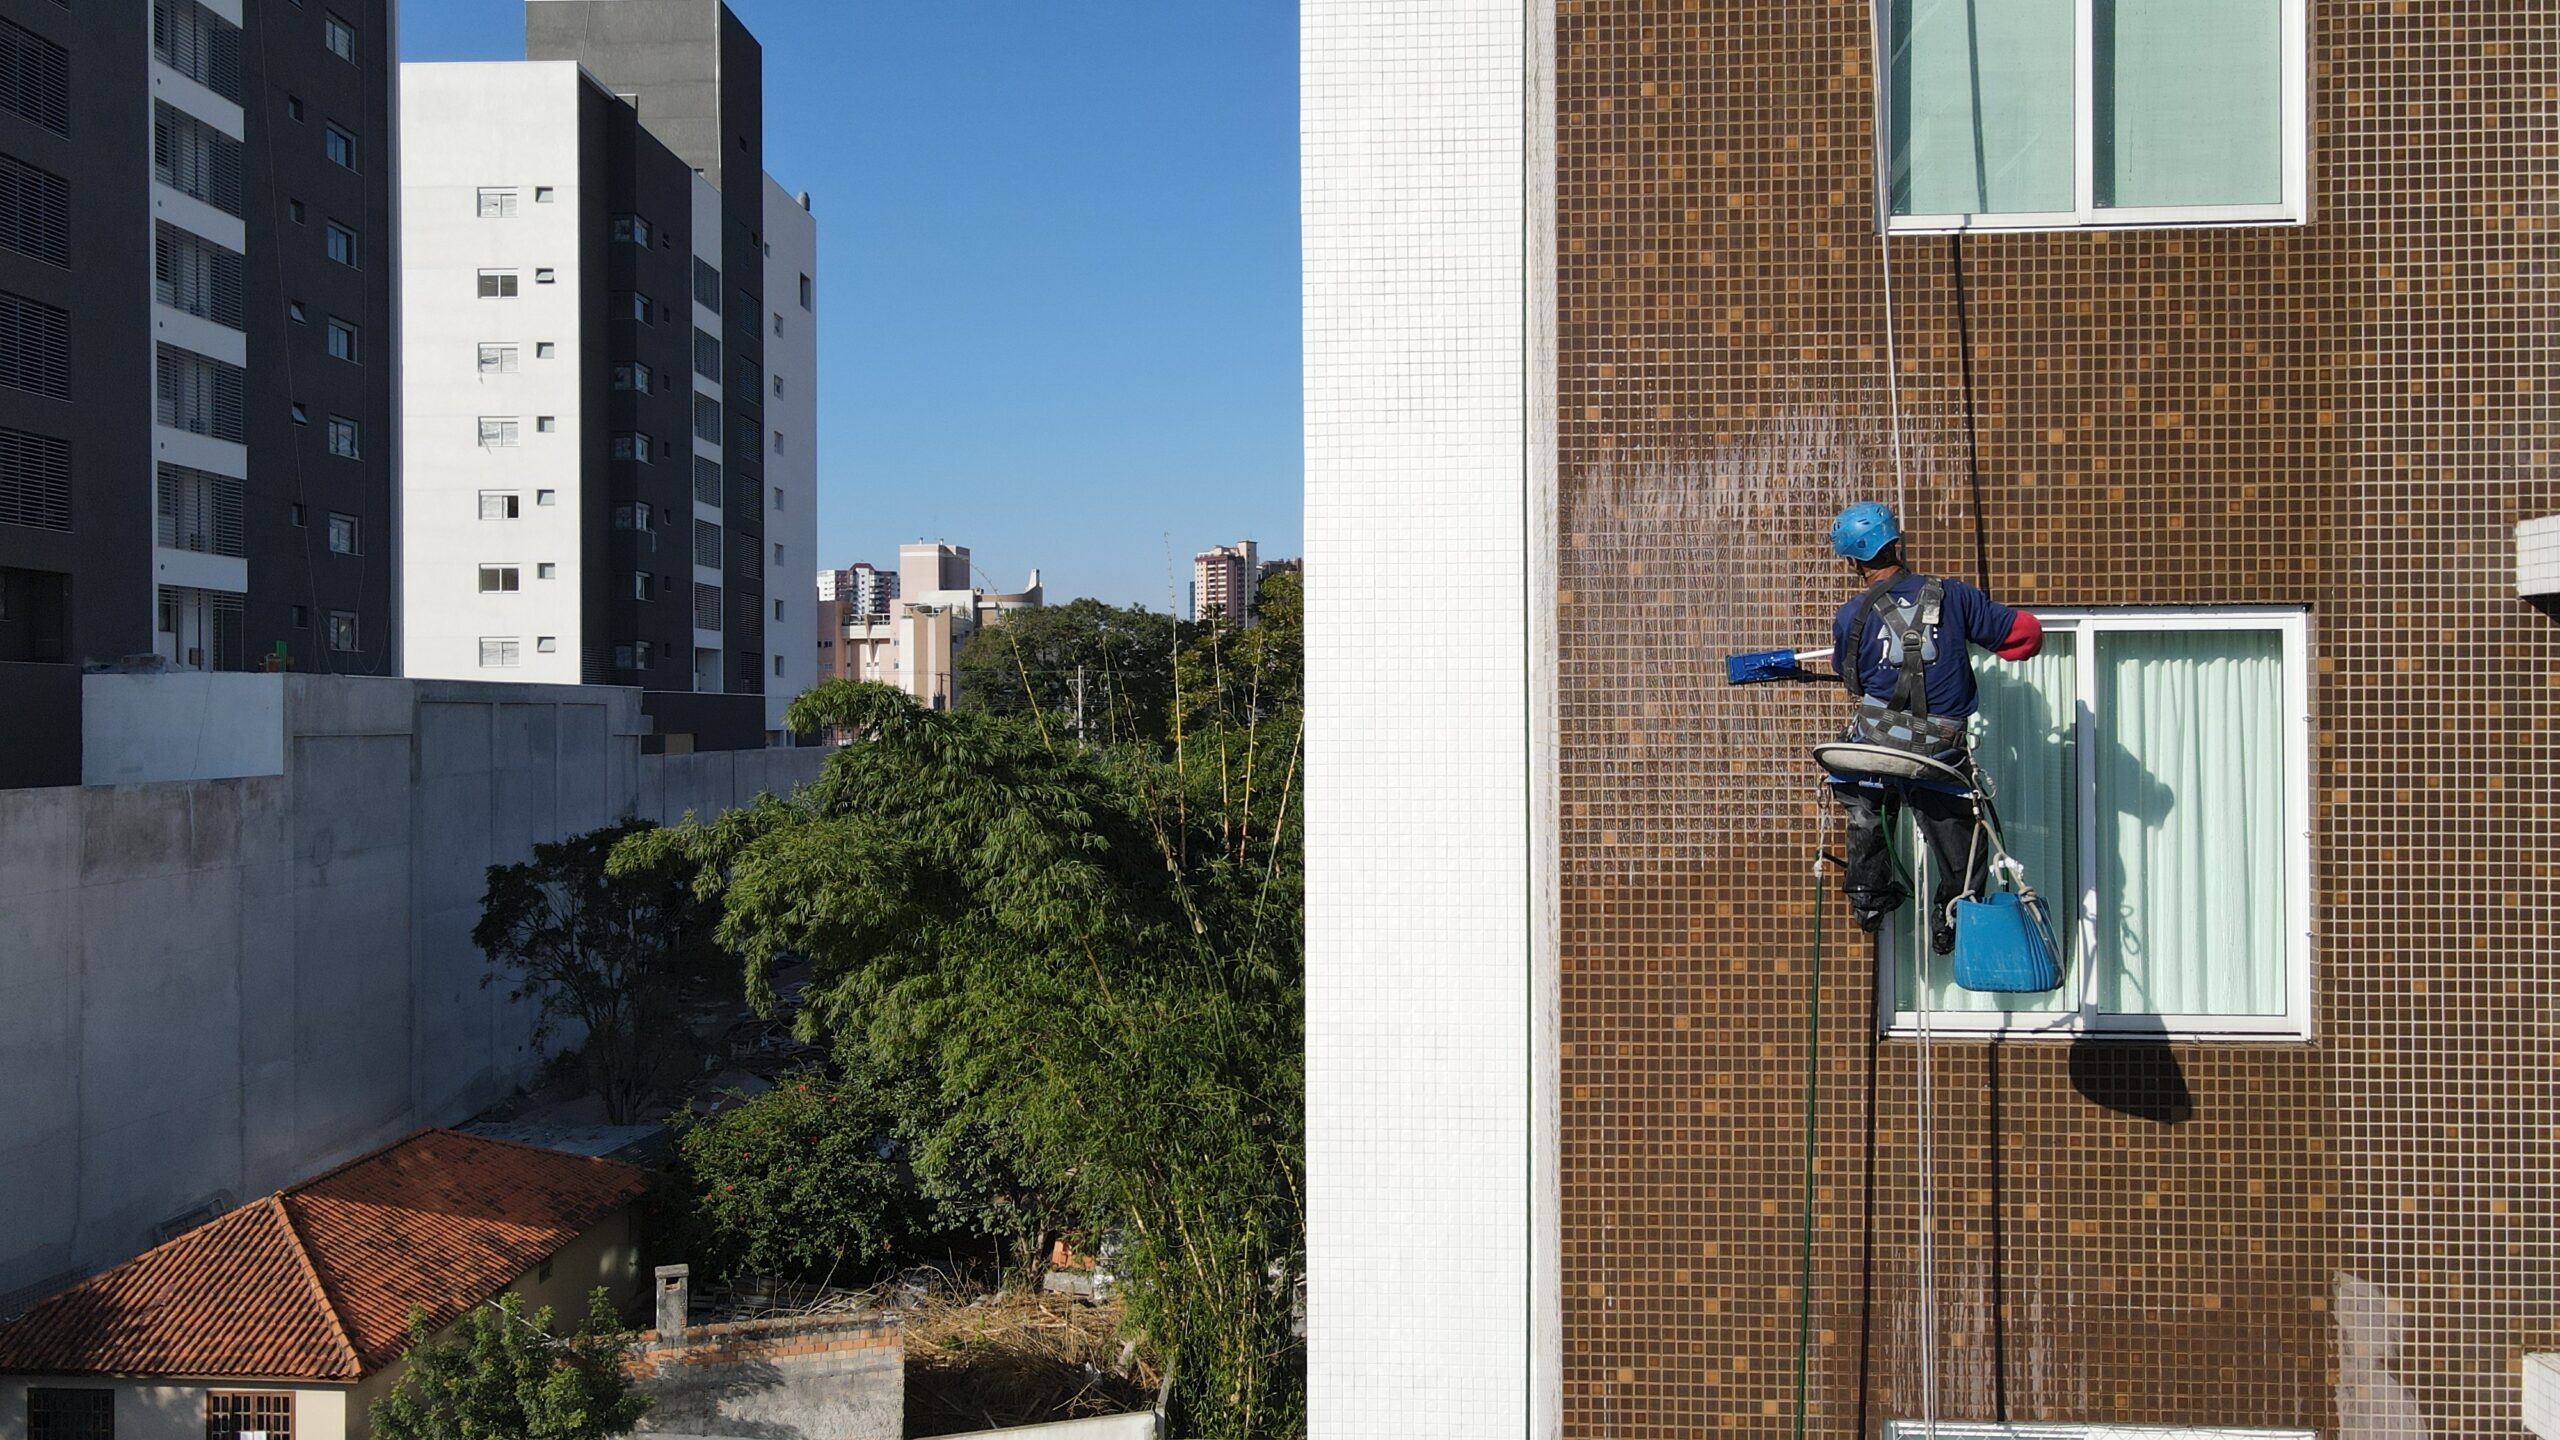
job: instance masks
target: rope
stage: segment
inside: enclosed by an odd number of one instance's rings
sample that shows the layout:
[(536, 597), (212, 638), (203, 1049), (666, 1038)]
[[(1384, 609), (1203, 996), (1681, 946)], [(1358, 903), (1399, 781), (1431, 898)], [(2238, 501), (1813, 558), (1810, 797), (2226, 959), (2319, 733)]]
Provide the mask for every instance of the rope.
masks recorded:
[(1927, 920), (1930, 907), (1921, 900), (1916, 880), (1922, 875), (1921, 859), (1924, 840), (1917, 810), (1911, 811), (1914, 894), (1911, 906), (1915, 979), (1914, 1009), (1917, 1025), (1917, 1117), (1919, 1160), (1919, 1249), (1923, 1436), (1935, 1440), (1937, 1416), (1937, 1290), (1934, 1201), (1934, 1085), (1930, 1015), (1930, 950)]
[(1813, 1208), (1816, 1190), (1816, 1126), (1819, 1086), (1819, 1053), (1823, 923), (1826, 888), (1822, 867), (1824, 858), (1817, 844), (1809, 993), (1804, 1131), (1803, 1190), (1801, 1216), (1798, 1334), (1796, 1353), (1794, 1440), (1803, 1440), (1806, 1426), (1810, 1331), (1810, 1293), (1813, 1281)]

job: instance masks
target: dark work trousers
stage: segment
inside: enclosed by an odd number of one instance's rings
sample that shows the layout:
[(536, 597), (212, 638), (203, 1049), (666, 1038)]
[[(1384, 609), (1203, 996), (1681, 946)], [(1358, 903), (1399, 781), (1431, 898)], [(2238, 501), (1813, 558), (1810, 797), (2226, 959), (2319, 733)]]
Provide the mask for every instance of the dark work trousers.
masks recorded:
[(1905, 815), (1916, 815), (1931, 858), (1933, 893), (1928, 922), (1932, 930), (1948, 924), (1946, 907), (1962, 893), (1979, 893), (1987, 874), (1989, 846), (1974, 844), (1974, 803), (1971, 799), (1916, 785), (1890, 790), (1836, 783), (1832, 792), (1845, 811), (1848, 831), (1846, 893), (1861, 926), (1873, 932), (1908, 896), (1887, 852), (1887, 824), (1908, 824)]

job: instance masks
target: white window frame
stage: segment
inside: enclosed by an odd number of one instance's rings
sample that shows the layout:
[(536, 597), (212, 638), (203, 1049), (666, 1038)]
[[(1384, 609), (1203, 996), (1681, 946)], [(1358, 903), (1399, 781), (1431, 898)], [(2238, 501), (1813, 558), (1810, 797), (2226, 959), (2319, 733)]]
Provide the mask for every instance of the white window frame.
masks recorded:
[[(1876, 207), (1893, 234), (1924, 234), (2181, 227), (2301, 225), (2310, 222), (2308, 97), (2310, 76), (2307, 46), (2306, 0), (2279, 0), (2283, 193), (2281, 201), (2266, 204), (2099, 208), (2095, 200), (2096, 92), (2095, 0), (2062, 0), (2073, 5), (2076, 14), (2074, 58), (2074, 209), (2070, 211), (1963, 214), (1891, 215), (1889, 177), (1877, 178)], [(1876, 123), (1883, 126), (1892, 112), (1889, 65), (1878, 78), (1872, 100), (1879, 107)], [(1886, 37), (1878, 28), (1878, 50)]]
[(505, 342), (479, 342), (477, 349), (477, 369), (480, 374), (514, 374), (520, 371), (520, 350), (517, 344)]
[[(506, 521), (518, 519), (521, 515), (521, 492), (494, 490), (483, 490), (478, 492), (479, 508), (479, 518), (484, 521)], [(491, 514), (493, 501), (499, 513)]]
[(517, 219), (518, 211), (519, 191), (513, 186), (484, 186), (478, 188), (476, 200), (476, 219)]
[[(499, 268), (485, 268), (477, 271), (476, 298), (490, 299), (516, 298), (520, 295), (521, 279), (519, 270)], [(494, 287), (486, 282), (495, 281)]]
[[(2285, 1012), (2267, 1016), (2169, 1015), (2100, 1015), (2096, 1000), (2098, 806), (2087, 803), (2086, 768), (2079, 791), (2077, 848), (2083, 863), (2076, 897), (2045, 892), (2058, 938), (2077, 952), (2064, 965), (2069, 982), (2079, 987), (2079, 1004), (2070, 1010), (2047, 1014), (1932, 1010), (1928, 1020), (1933, 1033), (2025, 1038), (2134, 1037), (2200, 1041), (2308, 1041), (2313, 1034), (2311, 914), (2312, 869), (2310, 663), (2307, 612), (2298, 607), (2169, 607), (2035, 612), (2049, 634), (2073, 634), (2079, 705), (2074, 738), (2084, 768), (2097, 753), (2097, 720), (2088, 702), (2097, 690), (2095, 635), (2107, 632), (2271, 631), (2281, 636), (2285, 814), (2281, 829), (2285, 840)], [(1890, 1015), (1888, 1034), (1905, 1038), (1917, 1033), (1918, 1015), (1897, 1003), (1894, 952), (1879, 942), (1878, 1011)], [(1910, 944), (1908, 907), (1888, 919), (1905, 948)], [(1926, 958), (1932, 977), (1945, 975), (1952, 958), (1932, 954)], [(2029, 874), (2030, 885), (2048, 878)]]
[(481, 636), (479, 640), (481, 668), (518, 668), (521, 663), (521, 637), (507, 636)]
[(515, 564), (480, 564), (478, 568), (478, 594), (519, 594), (522, 586), (520, 566)]
[(478, 435), (478, 446), (483, 449), (516, 448), (520, 446), (520, 417), (487, 415), (477, 417)]

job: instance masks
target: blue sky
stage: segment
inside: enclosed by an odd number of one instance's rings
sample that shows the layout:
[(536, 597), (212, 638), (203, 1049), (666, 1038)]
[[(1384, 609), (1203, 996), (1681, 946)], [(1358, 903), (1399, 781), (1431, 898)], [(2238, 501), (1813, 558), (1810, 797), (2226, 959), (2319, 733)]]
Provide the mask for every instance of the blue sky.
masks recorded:
[[(1279, 0), (730, 0), (766, 48), (767, 167), (788, 189), (812, 191), (821, 240), (821, 564), (892, 563), (901, 540), (935, 537), (970, 546), (985, 583), (1009, 591), (1036, 564), (1052, 595), (1178, 607), (1193, 551), (1249, 537), (1275, 557), (1300, 553), (1296, 5)], [(411, 0), (401, 7), (404, 59), (521, 59), (520, 0)]]

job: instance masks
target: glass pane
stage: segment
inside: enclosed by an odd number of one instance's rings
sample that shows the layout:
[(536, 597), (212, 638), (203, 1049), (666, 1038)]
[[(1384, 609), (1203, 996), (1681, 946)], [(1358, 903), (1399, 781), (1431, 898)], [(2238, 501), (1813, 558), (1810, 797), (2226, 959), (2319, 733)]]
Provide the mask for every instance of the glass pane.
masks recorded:
[(1892, 0), (1889, 21), (1890, 184), (1892, 211), (1897, 214), (1981, 214), (2069, 211), (2074, 208), (2075, 7), (2064, 0)]
[[(2025, 866), (2029, 885), (2046, 900), (2062, 944), (2071, 945), (2080, 892), (2077, 864), (2076, 693), (2075, 636), (2049, 631), (2042, 653), (2021, 663), (1981, 661), (1977, 666), (1980, 706), (1975, 745), (1977, 766), (1992, 788), (1994, 808), (2010, 851)], [(2064, 986), (2045, 995), (2001, 995), (1965, 991), (1952, 984), (1952, 959), (1931, 955), (1929, 962), (1933, 1011), (2053, 1014), (2076, 1009), (2076, 983), (2067, 966)], [(1915, 979), (1903, 957), (1911, 954), (1911, 911), (1905, 910), (1888, 926), (1887, 951), (1897, 964), (1897, 1008), (1909, 1010)], [(1896, 855), (1909, 851), (1907, 831)]]
[(2284, 197), (2280, 0), (2094, 0), (2095, 202), (2102, 207), (2280, 203)]
[(2281, 636), (2268, 630), (2101, 634), (2096, 655), (2099, 752), (2095, 759), (2097, 821), (2099, 1009), (2116, 1014), (2263, 1016), (2284, 1014), (2286, 878), (2285, 773)]

